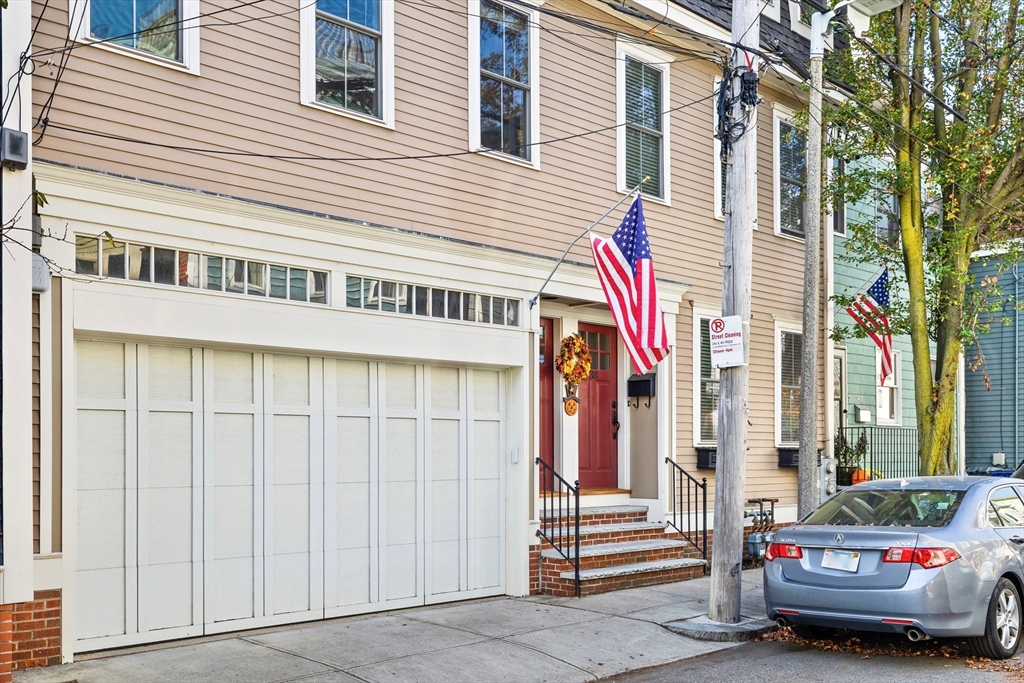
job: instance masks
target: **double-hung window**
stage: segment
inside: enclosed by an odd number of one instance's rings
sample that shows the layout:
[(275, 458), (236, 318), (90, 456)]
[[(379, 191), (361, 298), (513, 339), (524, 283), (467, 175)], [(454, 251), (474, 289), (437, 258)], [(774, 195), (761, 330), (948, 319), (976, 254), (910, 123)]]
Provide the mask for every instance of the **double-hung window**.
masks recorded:
[(803, 343), (802, 333), (789, 330), (780, 330), (777, 339), (777, 357), (778, 361), (777, 376), (778, 439), (780, 444), (789, 444), (799, 442), (799, 410), (802, 372), (801, 359)]
[(719, 369), (712, 367), (711, 359), (709, 322), (713, 318), (701, 316), (699, 320), (699, 333), (700, 339), (698, 376), (699, 430), (699, 436), (698, 443), (704, 444), (715, 443), (717, 439), (717, 431), (719, 400)]
[(537, 145), (539, 138), (539, 12), (526, 4), (507, 5), (497, 0), (469, 0), (469, 148), (473, 151), (489, 153), (506, 160), (539, 168), (540, 151)]
[(199, 35), (198, 26), (199, 0), (81, 0), (71, 3), (69, 18), (69, 34), (73, 39), (115, 50), (123, 50), (133, 56), (198, 73), (199, 63)]
[(300, 5), (301, 103), (388, 127), (394, 126), (393, 47), (394, 1), (384, 0), (301, 0)]
[(174, 61), (181, 61), (180, 26), (182, 11), (180, 0), (93, 0), (89, 3), (90, 19), (90, 34), (92, 38), (135, 49)]
[(315, 97), (317, 102), (376, 118), (382, 118), (381, 93), (381, 79), (382, 25), (380, 0), (316, 0), (316, 52)]
[[(478, 24), (478, 36), (470, 36), (470, 40), (478, 40), (479, 50), (478, 60), (471, 59), (471, 92), (478, 94), (476, 111), (470, 116), (480, 116), (472, 134), (478, 139), (470, 140), (473, 148), (490, 150), (526, 161), (533, 161), (536, 155), (532, 144), (535, 140), (536, 110), (535, 37), (533, 27), (537, 25), (532, 12), (513, 8), (492, 0), (480, 0), (479, 4), (471, 3), (471, 24)], [(478, 14), (473, 16), (474, 7), (478, 8)]]
[[(900, 425), (902, 421), (901, 394), (901, 351), (894, 351), (892, 360), (893, 368), (882, 385), (877, 387), (876, 422), (881, 425)], [(882, 354), (880, 349), (876, 349), (876, 379), (881, 377)]]
[(644, 195), (668, 201), (669, 197), (669, 116), (665, 115), (669, 104), (669, 65), (673, 58), (653, 49), (620, 43), (618, 47), (618, 135), (619, 155), (618, 184), (620, 191), (626, 192), (639, 185)]
[(803, 238), (805, 233), (805, 191), (806, 177), (805, 136), (793, 123), (776, 113), (775, 120), (775, 131), (776, 209), (775, 221), (777, 233), (794, 237)]

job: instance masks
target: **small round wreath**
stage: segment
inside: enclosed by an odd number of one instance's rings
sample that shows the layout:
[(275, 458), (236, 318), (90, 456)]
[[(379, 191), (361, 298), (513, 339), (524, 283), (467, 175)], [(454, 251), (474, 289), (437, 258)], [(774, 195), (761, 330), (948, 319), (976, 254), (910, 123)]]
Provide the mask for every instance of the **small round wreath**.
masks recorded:
[(580, 334), (572, 334), (562, 340), (559, 354), (555, 360), (555, 367), (558, 372), (563, 375), (567, 384), (577, 385), (590, 378), (592, 370), (592, 358), (587, 343)]

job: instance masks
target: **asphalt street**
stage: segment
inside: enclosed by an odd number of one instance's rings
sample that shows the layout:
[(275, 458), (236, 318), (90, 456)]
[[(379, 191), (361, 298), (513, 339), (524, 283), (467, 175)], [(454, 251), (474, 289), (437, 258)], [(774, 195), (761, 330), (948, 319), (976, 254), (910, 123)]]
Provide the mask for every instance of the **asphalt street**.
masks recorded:
[(932, 681), (947, 683), (982, 683), (1007, 681), (1007, 674), (969, 669), (964, 664), (964, 660), (925, 656), (899, 657), (872, 655), (867, 658), (860, 654), (823, 651), (784, 642), (752, 642), (706, 655), (648, 669), (631, 672), (607, 680), (619, 683), (863, 683), (924, 683)]

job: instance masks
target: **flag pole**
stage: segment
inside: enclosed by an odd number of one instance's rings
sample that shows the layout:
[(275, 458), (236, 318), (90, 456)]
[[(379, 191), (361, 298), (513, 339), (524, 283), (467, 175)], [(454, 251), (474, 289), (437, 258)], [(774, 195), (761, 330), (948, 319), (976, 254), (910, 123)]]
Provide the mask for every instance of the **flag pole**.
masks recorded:
[(645, 176), (641, 182), (628, 193), (619, 200), (600, 217), (592, 223), (569, 244), (539, 289), (534, 297), (529, 300), (529, 306), (531, 310), (537, 303), (541, 294), (574, 245), (602, 221), (607, 217), (627, 199), (638, 193), (643, 185), (650, 180), (650, 176)]

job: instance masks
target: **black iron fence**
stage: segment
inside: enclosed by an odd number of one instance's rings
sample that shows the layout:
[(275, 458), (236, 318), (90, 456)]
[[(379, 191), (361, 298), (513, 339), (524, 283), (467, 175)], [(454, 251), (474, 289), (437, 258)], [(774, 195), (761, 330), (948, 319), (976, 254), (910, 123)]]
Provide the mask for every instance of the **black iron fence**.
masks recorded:
[(699, 550), (704, 561), (704, 573), (707, 574), (707, 479), (703, 478), (699, 481), (688, 473), (670, 458), (666, 458), (665, 462), (669, 465), (670, 485), (668, 519), (671, 526)]
[(835, 445), (835, 455), (839, 461), (839, 486), (848, 485), (857, 481), (873, 479), (912, 477), (919, 476), (918, 429), (910, 428), (867, 426), (853, 426), (839, 429)]
[(580, 493), (579, 480), (572, 486), (549, 465), (538, 457), (535, 462), (540, 466), (541, 502), (541, 518), (537, 536), (546, 541), (574, 568), (575, 596), (580, 597), (580, 541), (579, 536), (580, 518)]

